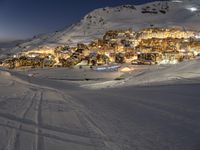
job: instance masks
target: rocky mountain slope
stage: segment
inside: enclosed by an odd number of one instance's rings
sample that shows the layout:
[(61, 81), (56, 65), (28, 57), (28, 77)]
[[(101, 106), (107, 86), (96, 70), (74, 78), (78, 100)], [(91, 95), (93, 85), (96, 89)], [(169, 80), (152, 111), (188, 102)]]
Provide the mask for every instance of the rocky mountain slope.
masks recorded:
[(176, 0), (172, 0), (174, 1), (162, 2), (158, 1), (141, 5), (126, 5), (115, 7), (109, 7), (97, 9), (93, 11), (88, 14), (79, 22), (73, 25), (66, 29), (52, 33), (36, 36), (32, 39), (24, 43), (19, 45), (11, 50), (14, 52), (22, 50), (31, 49), (35, 47), (47, 45), (50, 46), (54, 46), (60, 44), (68, 44), (72, 45), (79, 42), (86, 43), (93, 39), (101, 37), (106, 31), (113, 29), (118, 29), (131, 28), (134, 30), (138, 30), (142, 28), (149, 27), (160, 27), (164, 26), (166, 27), (179, 26), (190, 29), (198, 30), (200, 23), (199, 11), (198, 10), (199, 6), (197, 1), (190, 1), (188, 0), (184, 1)]

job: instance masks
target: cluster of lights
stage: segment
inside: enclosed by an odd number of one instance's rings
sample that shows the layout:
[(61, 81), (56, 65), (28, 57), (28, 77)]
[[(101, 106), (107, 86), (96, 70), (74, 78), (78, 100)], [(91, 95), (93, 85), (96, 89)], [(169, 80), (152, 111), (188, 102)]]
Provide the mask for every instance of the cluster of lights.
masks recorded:
[(199, 7), (198, 9), (197, 7), (193, 5), (193, 6), (187, 3), (184, 2), (186, 2), (187, 1), (179, 0), (170, 0), (174, 3), (185, 3), (186, 4), (186, 6), (184, 6), (186, 9), (192, 12), (193, 12), (199, 11)]
[(120, 68), (120, 66), (118, 65), (113, 65), (115, 66), (111, 66), (99, 67), (93, 70), (100, 71), (111, 70), (115, 70)]

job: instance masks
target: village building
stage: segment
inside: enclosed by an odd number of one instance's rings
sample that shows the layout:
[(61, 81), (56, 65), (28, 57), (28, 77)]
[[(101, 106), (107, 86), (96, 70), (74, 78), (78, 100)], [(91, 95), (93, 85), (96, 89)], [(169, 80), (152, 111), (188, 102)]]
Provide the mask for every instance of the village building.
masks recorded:
[(104, 65), (108, 65), (114, 63), (127, 63), (149, 65), (153, 64), (170, 63), (174, 64), (182, 61), (187, 60), (193, 59), (200, 54), (200, 42), (197, 35), (198, 32), (191, 31), (187, 31), (183, 29), (179, 28), (147, 28), (140, 31), (136, 32), (131, 29), (119, 30), (111, 30), (106, 32), (102, 39), (98, 39), (92, 40), (90, 44), (78, 43), (76, 47), (71, 47), (68, 45), (60, 45), (57, 47), (49, 47), (45, 46), (35, 49), (31, 50), (27, 50), (16, 54), (2, 61), (1, 65), (8, 68), (15, 69), (13, 68), (28, 67), (72, 67), (76, 65), (86, 64), (89, 66)]

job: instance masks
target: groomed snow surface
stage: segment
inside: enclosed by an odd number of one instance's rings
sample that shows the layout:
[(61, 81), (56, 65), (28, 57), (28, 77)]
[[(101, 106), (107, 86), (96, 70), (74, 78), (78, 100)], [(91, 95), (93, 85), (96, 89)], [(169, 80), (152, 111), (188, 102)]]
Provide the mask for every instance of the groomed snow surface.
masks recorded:
[(133, 66), (134, 71), (129, 73), (113, 72), (97, 72), (87, 69), (68, 69), (64, 68), (56, 69), (44, 69), (17, 71), (8, 71), (1, 69), (0, 74), (0, 149), (5, 150), (94, 150), (196, 150), (200, 149), (200, 102), (199, 98), (200, 80), (200, 59), (189, 62), (184, 62), (180, 64), (172, 66)]
[[(168, 66), (164, 65), (146, 66), (131, 66), (133, 71), (125, 73), (119, 72), (96, 72), (89, 69), (68, 69), (64, 68), (52, 69), (18, 70), (12, 71), (0, 69), (0, 150), (200, 150), (200, 91), (200, 60), (198, 59), (193, 61), (185, 62), (175, 65)], [(183, 26), (187, 29), (199, 30), (200, 21), (199, 12), (199, 1), (179, 0), (184, 2), (176, 1), (168, 2), (169, 9), (166, 14), (160, 12), (161, 2), (155, 2), (139, 6), (132, 6), (128, 5), (111, 8), (110, 7), (95, 10), (87, 15), (78, 23), (64, 30), (53, 33), (38, 36), (12, 49), (0, 49), (1, 54), (0, 57), (5, 57), (8, 53), (13, 53), (45, 45), (54, 46), (61, 44), (75, 44), (78, 42), (82, 42), (86, 43), (93, 39), (101, 37), (106, 31), (112, 29), (131, 28), (137, 30), (151, 26), (163, 26), (167, 27), (178, 26)], [(142, 13), (143, 8), (149, 8), (148, 7), (159, 12), (155, 14)]]

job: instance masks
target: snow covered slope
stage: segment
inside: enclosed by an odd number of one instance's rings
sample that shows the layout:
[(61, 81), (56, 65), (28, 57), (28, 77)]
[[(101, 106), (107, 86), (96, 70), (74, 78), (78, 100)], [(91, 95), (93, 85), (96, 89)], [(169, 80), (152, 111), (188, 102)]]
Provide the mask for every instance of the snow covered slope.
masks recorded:
[(197, 59), (192, 61), (187, 61), (174, 65), (165, 66), (160, 65), (146, 66), (146, 68), (142, 68), (141, 65), (138, 69), (136, 65), (133, 71), (126, 74), (120, 77), (122, 79), (120, 80), (111, 80), (102, 82), (98, 82), (94, 83), (81, 85), (81, 87), (92, 89), (111, 88), (119, 87), (134, 86), (147, 86), (160, 85), (189, 84), (199, 84), (200, 82), (200, 67), (199, 69), (200, 62), (200, 58)]
[(115, 7), (109, 7), (97, 9), (91, 12), (84, 17), (79, 23), (75, 24), (68, 28), (53, 33), (36, 36), (29, 41), (20, 45), (12, 50), (14, 52), (22, 50), (36, 47), (44, 45), (54, 46), (58, 44), (75, 44), (78, 42), (88, 43), (92, 39), (101, 37), (105, 32), (111, 29), (115, 29), (132, 28), (133, 30), (137, 30), (143, 28), (153, 26), (182, 26), (186, 28), (198, 30), (200, 23), (200, 19), (198, 9), (199, 6), (197, 1), (186, 1), (175, 0), (167, 2), (161, 2), (159, 1), (142, 5), (132, 6), (134, 5), (126, 5)]
[(35, 77), (31, 78), (22, 75), (17, 72), (0, 70), (0, 149), (3, 150), (83, 150), (132, 150), (136, 149), (141, 150), (199, 150), (199, 140), (200, 132), (199, 128), (200, 122), (200, 103), (199, 99), (200, 95), (199, 91), (200, 85), (198, 84), (186, 85), (134, 87), (134, 86), (96, 90), (96, 91), (80, 88), (76, 85), (69, 82), (64, 83), (46, 78), (39, 78)]

